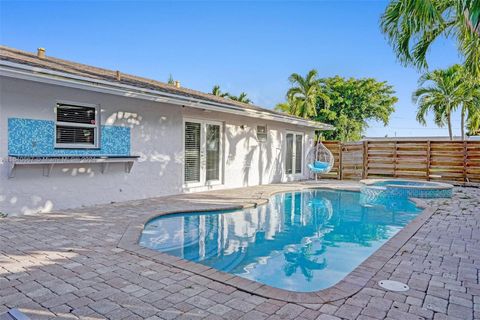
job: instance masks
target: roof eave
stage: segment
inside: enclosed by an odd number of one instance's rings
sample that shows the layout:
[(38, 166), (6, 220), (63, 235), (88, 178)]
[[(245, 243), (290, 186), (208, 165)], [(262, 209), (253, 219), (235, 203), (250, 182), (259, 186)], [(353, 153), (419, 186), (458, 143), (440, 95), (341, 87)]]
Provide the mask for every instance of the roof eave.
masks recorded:
[(185, 106), (241, 115), (246, 116), (255, 117), (307, 127), (314, 128), (318, 130), (335, 130), (333, 126), (319, 122), (258, 110), (247, 109), (228, 104), (216, 102), (164, 92), (159, 90), (146, 89), (110, 81), (99, 79), (84, 77), (76, 75), (23, 64), (0, 60), (0, 75), (11, 77), (36, 81), (53, 83), (65, 86), (81, 87), (87, 90), (105, 92), (113, 94), (136, 98)]

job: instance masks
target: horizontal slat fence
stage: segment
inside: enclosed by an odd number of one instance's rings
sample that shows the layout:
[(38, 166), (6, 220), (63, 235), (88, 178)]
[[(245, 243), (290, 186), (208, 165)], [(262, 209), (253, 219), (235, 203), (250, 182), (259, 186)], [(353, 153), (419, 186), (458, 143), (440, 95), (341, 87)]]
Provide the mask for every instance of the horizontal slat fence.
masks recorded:
[(339, 141), (324, 141), (323, 143), (332, 153), (334, 157), (334, 164), (330, 172), (326, 174), (321, 175), (323, 179), (324, 178), (328, 178), (341, 179), (341, 175), (340, 177), (341, 171), (340, 169), (341, 165), (341, 149), (340, 149), (342, 145)]
[(323, 143), (335, 155), (335, 165), (331, 174), (322, 176), (326, 178), (349, 179), (358, 180), (364, 178), (399, 178), (454, 182), (461, 183), (480, 183), (480, 141), (450, 141), (428, 140), (367, 140), (362, 142), (352, 143), (341, 143), (337, 141), (328, 141)]
[(362, 178), (363, 166), (363, 143), (344, 143), (341, 148), (342, 152), (342, 156), (343, 164), (341, 172), (341, 179), (358, 180)]

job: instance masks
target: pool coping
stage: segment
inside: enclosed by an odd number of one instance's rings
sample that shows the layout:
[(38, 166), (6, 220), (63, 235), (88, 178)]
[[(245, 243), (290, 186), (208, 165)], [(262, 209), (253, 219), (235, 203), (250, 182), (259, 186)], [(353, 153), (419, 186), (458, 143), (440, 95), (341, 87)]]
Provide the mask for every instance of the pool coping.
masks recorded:
[[(423, 210), (420, 214), (341, 280), (331, 287), (311, 292), (295, 292), (277, 288), (214, 269), (201, 264), (197, 263), (141, 246), (138, 243), (145, 224), (156, 217), (178, 213), (185, 213), (185, 210), (168, 210), (164, 212), (159, 212), (143, 217), (139, 217), (137, 221), (132, 221), (127, 227), (117, 246), (122, 249), (126, 250), (168, 266), (181, 269), (233, 287), (239, 290), (264, 297), (293, 303), (312, 304), (325, 303), (347, 298), (359, 292), (403, 246), (438, 209), (431, 207), (422, 199), (411, 199), (416, 205)], [(309, 189), (321, 189), (351, 191), (360, 191), (360, 186), (356, 188), (336, 186), (305, 184), (277, 190), (262, 194), (263, 198), (251, 198), (250, 202), (239, 205), (216, 206), (215, 208), (200, 208), (191, 210), (187, 212), (203, 212), (223, 210), (234, 210), (254, 207), (267, 203), (269, 198), (277, 193)]]
[[(433, 190), (444, 190), (453, 189), (453, 185), (447, 183), (432, 181), (421, 181), (409, 179), (396, 179), (392, 178), (388, 179), (365, 179), (358, 181), (361, 183), (372, 188), (376, 187), (380, 188), (391, 187), (391, 188), (406, 189)], [(373, 185), (374, 183), (381, 182), (393, 181), (396, 180), (411, 182), (420, 182), (426, 184), (421, 186), (409, 185), (401, 185), (389, 184), (382, 186), (377, 186)]]

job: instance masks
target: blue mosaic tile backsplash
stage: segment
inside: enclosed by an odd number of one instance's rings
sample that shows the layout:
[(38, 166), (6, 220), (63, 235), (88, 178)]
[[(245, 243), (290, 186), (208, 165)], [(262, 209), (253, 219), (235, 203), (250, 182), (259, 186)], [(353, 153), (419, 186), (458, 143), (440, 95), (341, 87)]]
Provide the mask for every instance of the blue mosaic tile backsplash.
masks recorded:
[(109, 126), (101, 125), (100, 145), (100, 149), (55, 149), (54, 136), (55, 125), (54, 121), (14, 118), (8, 118), (8, 145), (9, 155), (14, 156), (50, 156), (73, 155), (87, 156), (90, 155), (105, 155), (126, 156), (130, 155), (130, 128), (118, 126)]

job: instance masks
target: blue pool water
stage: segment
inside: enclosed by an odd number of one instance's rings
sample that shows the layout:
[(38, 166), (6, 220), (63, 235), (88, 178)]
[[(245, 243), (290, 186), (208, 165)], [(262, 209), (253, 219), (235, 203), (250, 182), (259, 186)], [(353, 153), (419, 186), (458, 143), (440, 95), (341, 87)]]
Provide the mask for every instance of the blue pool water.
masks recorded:
[(313, 189), (304, 191), (282, 193), (272, 197), (268, 204), (249, 209), (242, 210), (176, 214), (160, 217), (150, 221), (145, 227), (140, 240), (141, 245), (265, 284), (290, 291), (305, 292), (315, 291), (332, 286), (342, 279), (417, 215), (421, 211), (406, 198), (394, 199), (387, 203), (365, 206), (361, 204), (359, 192)]
[(381, 181), (373, 183), (372, 185), (377, 186), (384, 186), (391, 185), (396, 186), (394, 185), (401, 186), (412, 186), (421, 187), (430, 186), (433, 184), (419, 181), (397, 180), (387, 180), (385, 181)]

